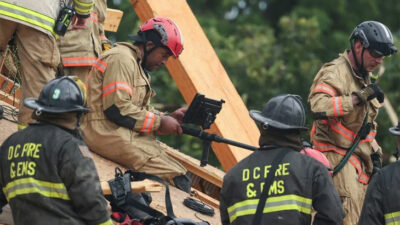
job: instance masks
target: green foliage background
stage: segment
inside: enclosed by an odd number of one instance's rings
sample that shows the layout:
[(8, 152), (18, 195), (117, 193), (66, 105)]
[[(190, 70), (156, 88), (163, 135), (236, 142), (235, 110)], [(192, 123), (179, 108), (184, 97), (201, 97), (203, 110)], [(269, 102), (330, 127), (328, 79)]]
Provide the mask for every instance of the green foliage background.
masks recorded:
[[(400, 0), (338, 0), (332, 1), (304, 0), (186, 0), (205, 32), (236, 88), (249, 109), (261, 109), (268, 99), (278, 94), (285, 93), (293, 93), (301, 95), (305, 104), (313, 78), (323, 63), (336, 58), (338, 54), (349, 48), (348, 37), (356, 25), (365, 20), (377, 20), (388, 26), (395, 36), (396, 46), (400, 49)], [(153, 73), (153, 86), (158, 93), (154, 100), (162, 108), (170, 111), (185, 103), (173, 81), (166, 70), (162, 69)], [(384, 59), (385, 72), (383, 77), (378, 81), (395, 108), (396, 112), (400, 112), (399, 98), (400, 70), (400, 57), (398, 55)], [(127, 41), (127, 34), (136, 32), (140, 23), (129, 1), (108, 0), (108, 7), (124, 10), (124, 14), (121, 24), (117, 33), (108, 33), (107, 36), (113, 41)], [(164, 136), (160, 138), (169, 145), (197, 158), (201, 157), (201, 142), (188, 136), (178, 137)], [(395, 148), (395, 141), (387, 129), (392, 125), (383, 107), (378, 118), (379, 126), (377, 140), (387, 154), (392, 154)], [(210, 160), (211, 164), (220, 166), (214, 155)], [(306, 123), (310, 127), (313, 122), (309, 114)]]

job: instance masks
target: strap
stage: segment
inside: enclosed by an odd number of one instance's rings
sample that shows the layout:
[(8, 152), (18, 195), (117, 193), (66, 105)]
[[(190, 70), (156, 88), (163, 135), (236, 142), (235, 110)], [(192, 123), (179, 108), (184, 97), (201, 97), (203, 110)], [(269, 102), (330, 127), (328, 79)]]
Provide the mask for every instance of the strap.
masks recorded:
[(354, 142), (350, 149), (349, 149), (344, 157), (334, 169), (333, 172), (333, 176), (335, 176), (345, 165), (355, 150), (361, 140), (361, 139), (365, 138), (368, 133), (369, 133), (370, 127), (369, 123), (367, 123), (368, 115), (368, 109), (367, 112), (363, 121), (363, 123), (359, 131), (358, 132)]
[(254, 216), (251, 224), (253, 225), (257, 225), (261, 224), (261, 220), (263, 212), (264, 206), (265, 208), (266, 201), (268, 197), (268, 193), (271, 185), (274, 179), (276, 170), (277, 170), (279, 164), (280, 164), (284, 157), (290, 150), (286, 148), (280, 148), (279, 151), (280, 151), (277, 156), (273, 160), (270, 172), (265, 181), (265, 184), (262, 192), (260, 196), (256, 211), (255, 216)]
[(149, 174), (142, 172), (138, 172), (131, 170), (127, 170), (126, 173), (129, 173), (131, 177), (131, 180), (137, 181), (141, 181), (145, 179), (149, 179), (163, 184), (166, 186), (165, 197), (165, 202), (166, 206), (167, 214), (168, 217), (175, 218), (175, 216), (173, 210), (172, 203), (170, 198), (170, 194), (169, 187), (168, 183), (164, 180), (157, 176)]

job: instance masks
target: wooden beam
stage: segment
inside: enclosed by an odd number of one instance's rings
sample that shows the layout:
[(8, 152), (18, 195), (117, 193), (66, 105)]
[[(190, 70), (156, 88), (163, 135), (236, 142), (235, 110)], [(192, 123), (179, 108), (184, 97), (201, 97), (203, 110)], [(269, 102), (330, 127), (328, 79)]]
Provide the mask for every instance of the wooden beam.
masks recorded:
[(219, 208), (220, 202), (217, 200), (205, 194), (200, 191), (196, 190), (195, 188), (191, 188), (191, 192), (193, 195), (193, 197), (197, 197), (196, 198), (211, 206), (214, 208)]
[[(142, 22), (147, 20), (155, 16), (162, 16), (170, 18), (177, 23), (180, 28), (184, 41), (184, 50), (178, 59), (170, 58), (167, 63), (167, 68), (175, 82), (186, 102), (190, 103), (192, 99), (197, 92), (204, 94), (208, 97), (218, 99), (223, 99), (226, 101), (214, 124), (211, 128), (211, 131), (223, 137), (248, 144), (258, 146), (259, 131), (255, 123), (250, 117), (246, 107), (231, 81), (214, 50), (201, 27), (185, 0), (130, 0), (130, 2)], [(240, 148), (221, 143), (214, 143), (213, 148), (215, 153), (225, 170), (228, 170), (239, 161), (250, 154), (252, 152)]]
[[(157, 182), (145, 179), (146, 180), (140, 181), (135, 181), (131, 182), (131, 189), (132, 193), (136, 193), (153, 192), (159, 192), (162, 190), (163, 186), (164, 185)], [(109, 185), (107, 181), (102, 181), (101, 184), (101, 188), (103, 192), (104, 195), (108, 195), (111, 194), (111, 190)]]
[(123, 15), (123, 11), (114, 9), (111, 9), (107, 8), (106, 14), (106, 18), (104, 22), (104, 30), (106, 31), (115, 32), (117, 31), (121, 20)]
[(216, 168), (209, 165), (202, 167), (199, 165), (200, 161), (184, 154), (176, 150), (166, 148), (166, 153), (170, 156), (182, 163), (189, 172), (198, 176), (211, 183), (220, 188), (222, 187), (223, 179), (225, 173), (221, 171)]

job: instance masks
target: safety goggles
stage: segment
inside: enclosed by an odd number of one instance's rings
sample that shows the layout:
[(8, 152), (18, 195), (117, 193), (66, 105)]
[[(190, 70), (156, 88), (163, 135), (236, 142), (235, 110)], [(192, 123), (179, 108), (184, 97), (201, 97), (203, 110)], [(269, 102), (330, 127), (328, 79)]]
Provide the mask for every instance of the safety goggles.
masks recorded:
[(369, 48), (367, 49), (370, 55), (374, 58), (379, 58), (384, 57), (381, 53), (373, 49)]

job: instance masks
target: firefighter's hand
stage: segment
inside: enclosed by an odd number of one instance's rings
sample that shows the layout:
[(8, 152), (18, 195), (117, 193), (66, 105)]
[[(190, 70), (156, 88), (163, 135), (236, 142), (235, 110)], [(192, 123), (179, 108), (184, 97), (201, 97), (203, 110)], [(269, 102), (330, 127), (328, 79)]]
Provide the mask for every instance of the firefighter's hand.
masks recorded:
[(360, 91), (352, 93), (355, 94), (359, 99), (359, 104), (364, 104), (372, 99), (377, 98), (377, 101), (378, 99), (379, 103), (383, 103), (384, 99), (384, 94), (382, 90), (379, 86), (378, 84), (375, 83), (371, 84), (370, 84), (366, 87)]
[(174, 118), (181, 124), (183, 123), (183, 118), (187, 110), (187, 108), (185, 107), (181, 107), (183, 108), (180, 108), (176, 110), (170, 114), (169, 115)]
[(161, 124), (159, 128), (158, 133), (163, 134), (167, 134), (182, 135), (183, 133), (182, 129), (179, 122), (174, 118), (172, 116), (166, 115), (162, 115), (161, 118)]
[(75, 29), (84, 29), (86, 26), (86, 22), (87, 18), (83, 18), (76, 16), (74, 16), (71, 23), (72, 24), (72, 28)]

